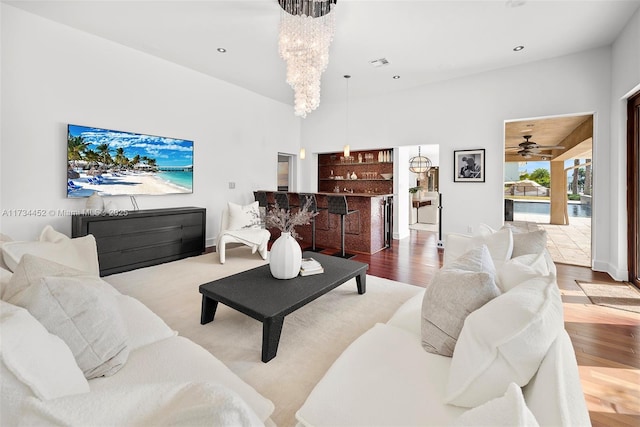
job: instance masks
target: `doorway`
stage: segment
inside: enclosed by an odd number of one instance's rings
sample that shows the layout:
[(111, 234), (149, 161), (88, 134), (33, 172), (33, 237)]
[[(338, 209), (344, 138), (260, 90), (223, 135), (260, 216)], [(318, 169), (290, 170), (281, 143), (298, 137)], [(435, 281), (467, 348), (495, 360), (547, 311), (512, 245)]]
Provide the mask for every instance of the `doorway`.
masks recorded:
[(277, 187), (278, 191), (295, 191), (293, 184), (295, 181), (294, 159), (295, 155), (283, 153), (278, 153), (277, 174)]
[(505, 173), (504, 178), (505, 222), (529, 231), (540, 229), (547, 230), (548, 248), (554, 262), (592, 267), (592, 255), (591, 251), (592, 231), (591, 210), (593, 198), (593, 168), (591, 163), (593, 138), (593, 114), (539, 118), (505, 122)]

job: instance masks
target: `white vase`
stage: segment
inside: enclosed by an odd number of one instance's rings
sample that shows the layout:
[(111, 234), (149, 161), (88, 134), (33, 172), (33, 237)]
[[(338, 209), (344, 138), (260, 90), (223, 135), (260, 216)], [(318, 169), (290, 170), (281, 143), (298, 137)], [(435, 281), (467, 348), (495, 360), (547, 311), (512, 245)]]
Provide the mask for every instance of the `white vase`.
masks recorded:
[(278, 279), (290, 279), (295, 277), (299, 274), (301, 265), (302, 253), (299, 243), (287, 232), (283, 232), (279, 238), (272, 245), (269, 257), (269, 262), (271, 274)]
[(86, 202), (86, 209), (90, 215), (99, 215), (103, 212), (104, 208), (104, 202), (102, 198), (94, 191), (88, 198)]

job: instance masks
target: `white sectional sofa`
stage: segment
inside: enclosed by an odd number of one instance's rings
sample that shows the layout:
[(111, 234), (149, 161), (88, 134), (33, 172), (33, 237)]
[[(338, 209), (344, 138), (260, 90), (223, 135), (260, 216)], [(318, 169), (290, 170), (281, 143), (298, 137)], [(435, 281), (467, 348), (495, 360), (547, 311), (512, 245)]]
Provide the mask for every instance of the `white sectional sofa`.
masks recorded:
[(97, 257), (92, 236), (73, 240), (47, 227), (38, 242), (14, 242), (2, 244), (3, 257), (8, 263), (0, 263), (0, 331), (1, 375), (0, 425), (227, 425), (272, 425), (273, 404), (235, 374), (205, 349), (173, 331), (156, 315), (138, 300), (122, 294), (97, 276)]
[[(581, 386), (574, 351), (562, 321), (562, 303), (555, 278), (556, 270), (544, 246), (545, 232), (518, 234), (509, 229), (487, 230), (475, 237), (451, 235), (446, 238), (444, 265), (427, 289), (401, 306), (387, 324), (378, 324), (354, 341), (340, 356), (313, 390), (296, 414), (300, 426), (433, 426), (464, 425), (507, 426), (589, 426), (590, 420)], [(473, 293), (469, 285), (476, 277), (483, 284), (494, 282), (499, 292), (470, 310), (466, 296)], [(457, 332), (450, 319), (460, 310), (468, 312), (457, 315), (462, 318)]]

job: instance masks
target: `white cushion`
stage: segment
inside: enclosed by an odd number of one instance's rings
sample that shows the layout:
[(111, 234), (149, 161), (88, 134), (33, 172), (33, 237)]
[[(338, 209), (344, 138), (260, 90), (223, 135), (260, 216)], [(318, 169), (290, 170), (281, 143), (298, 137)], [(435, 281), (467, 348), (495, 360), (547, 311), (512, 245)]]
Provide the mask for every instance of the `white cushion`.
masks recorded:
[(496, 278), (496, 269), (489, 250), (487, 246), (483, 244), (478, 246), (472, 247), (460, 256), (453, 260), (442, 268), (449, 269), (455, 269), (476, 272), (484, 272), (489, 274), (492, 278)]
[(450, 233), (446, 235), (445, 241), (445, 245), (443, 261), (443, 267), (445, 267), (468, 251), (470, 248), (471, 236), (460, 234)]
[(312, 391), (296, 414), (297, 419), (303, 426), (449, 426), (453, 420), (463, 413), (463, 408), (442, 404), (451, 358), (425, 352), (414, 335), (397, 328), (382, 324), (377, 324), (359, 337), (342, 353)]
[(415, 335), (419, 340), (421, 337), (421, 314), (423, 301), (425, 292), (423, 291), (408, 300), (398, 308), (386, 324), (395, 327), (402, 329)]
[(501, 267), (504, 262), (511, 258), (513, 250), (513, 236), (511, 230), (507, 228), (504, 228), (490, 234), (478, 235), (472, 237), (470, 243), (470, 247), (473, 247), (483, 245), (487, 245), (495, 266), (497, 269)]
[[(1, 348), (2, 362), (11, 373), (24, 384), (28, 386), (35, 396), (41, 399), (52, 399), (73, 394), (89, 392), (89, 385), (78, 366), (71, 351), (65, 342), (57, 336), (50, 333), (25, 309), (0, 301), (0, 329), (2, 333)], [(3, 400), (5, 395), (3, 391)]]
[(425, 292), (422, 308), (422, 346), (426, 351), (449, 357), (453, 355), (457, 340), (465, 320), (468, 315), (499, 295), (500, 291), (495, 283), (494, 279), (489, 273), (478, 271), (468, 271), (448, 269), (444, 269), (437, 272)]
[(579, 371), (575, 353), (570, 337), (566, 331), (562, 330), (547, 352), (535, 375), (522, 391), (528, 406), (540, 424), (544, 426), (590, 426), (591, 424), (584, 393), (582, 389)]
[(4, 292), (13, 274), (12, 272), (2, 267), (0, 267), (0, 299), (3, 299)]
[(537, 278), (528, 281), (495, 298), (468, 316), (459, 337), (453, 356), (445, 401), (452, 404), (467, 407), (474, 407), (504, 394), (509, 384), (513, 381), (520, 386), (526, 385), (537, 370), (549, 347), (563, 328), (562, 304), (559, 291), (554, 281)]
[(44, 277), (33, 283), (15, 298), (15, 304), (27, 308), (32, 315), (40, 321), (47, 330), (63, 339), (72, 351), (78, 365), (88, 379), (104, 375), (112, 375), (118, 371), (126, 361), (129, 351), (127, 345), (127, 332), (113, 295), (94, 286), (84, 284), (81, 277)]
[(0, 425), (5, 426), (18, 426), (21, 415), (22, 403), (26, 398), (35, 396), (30, 387), (19, 380), (8, 368), (3, 360), (0, 360), (0, 409)]
[(513, 250), (513, 238), (511, 230), (506, 228), (493, 232), (490, 228), (486, 228), (483, 232), (473, 236), (469, 236), (452, 233), (446, 236), (443, 264), (444, 267), (448, 266), (459, 257), (471, 249), (477, 247), (484, 245), (488, 247), (491, 257), (496, 268), (501, 267), (504, 262), (511, 258)]
[(43, 228), (40, 235), (39, 241), (44, 242), (48, 242), (57, 243), (70, 239), (63, 233), (56, 231), (52, 226), (48, 225)]
[[(15, 272), (20, 260), (24, 254), (30, 254), (66, 265), (92, 275), (99, 276), (99, 268), (95, 238), (91, 235), (72, 239), (68, 238), (53, 242), (49, 241), (19, 241), (4, 243), (2, 247), (3, 259), (10, 270)], [(45, 232), (45, 236), (53, 234)]]
[(530, 279), (537, 277), (542, 277), (550, 275), (550, 272), (544, 252), (537, 254), (529, 254), (515, 257), (505, 262), (498, 272), (499, 281), (498, 284), (504, 293), (505, 292)]
[(14, 302), (18, 298), (19, 294), (29, 287), (33, 283), (38, 282), (40, 278), (53, 276), (64, 277), (82, 277), (85, 283), (102, 289), (106, 292), (111, 293), (115, 295), (120, 293), (115, 288), (93, 275), (88, 275), (87, 273), (59, 263), (29, 254), (25, 254), (16, 268), (5, 288), (2, 297), (3, 301)]
[(538, 427), (539, 425), (534, 416), (527, 406), (524, 399), (521, 388), (516, 383), (511, 383), (508, 387), (506, 393), (502, 396), (491, 400), (462, 414), (459, 418), (454, 421), (453, 426), (462, 427), (460, 426), (471, 427), (483, 426), (500, 427)]
[(514, 232), (513, 235), (513, 250), (512, 257), (516, 257), (528, 254), (539, 254), (546, 249), (547, 239), (547, 230), (538, 230), (536, 231), (522, 233)]
[(273, 403), (260, 394), (209, 352), (194, 342), (180, 336), (176, 336), (141, 347), (130, 353), (128, 361), (117, 375), (92, 379), (90, 383), (92, 391), (125, 389), (143, 384), (163, 382), (214, 382), (224, 385), (238, 394), (253, 410), (263, 422), (269, 418), (275, 409)]
[(214, 426), (227, 427), (264, 425), (256, 415), (238, 395), (224, 386), (214, 383), (173, 382), (144, 384), (106, 392), (94, 391), (90, 394), (66, 397), (43, 402), (33, 398), (28, 399), (24, 407), (24, 416), (21, 425), (42, 426), (47, 425), (90, 426)]
[(130, 351), (134, 350), (149, 344), (177, 335), (177, 332), (173, 330), (158, 316), (142, 303), (136, 299), (126, 295), (117, 295), (115, 298), (117, 305), (128, 333), (128, 344)]
[(10, 269), (4, 261), (2, 254), (2, 249), (5, 243), (10, 242), (13, 240), (8, 236), (4, 234), (0, 233), (0, 268), (11, 271)]
[(261, 219), (258, 202), (257, 201), (248, 205), (242, 206), (228, 201), (228, 209), (229, 215), (228, 230), (239, 230), (249, 228), (261, 228)]

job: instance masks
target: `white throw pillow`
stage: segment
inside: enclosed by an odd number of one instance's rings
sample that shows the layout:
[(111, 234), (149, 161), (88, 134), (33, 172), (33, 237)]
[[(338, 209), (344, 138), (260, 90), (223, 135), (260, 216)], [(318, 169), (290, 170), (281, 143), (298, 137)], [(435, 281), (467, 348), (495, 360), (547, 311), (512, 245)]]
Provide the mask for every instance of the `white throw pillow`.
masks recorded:
[(91, 235), (72, 239), (68, 238), (60, 239), (60, 233), (44, 229), (43, 236), (52, 238), (57, 241), (17, 241), (4, 243), (2, 247), (3, 257), (4, 261), (11, 271), (15, 271), (23, 255), (30, 254), (66, 265), (99, 277), (99, 267), (95, 237)]
[(513, 250), (512, 257), (516, 257), (529, 254), (539, 254), (546, 249), (547, 239), (547, 230), (537, 230), (537, 231), (521, 233), (513, 232)]
[(452, 233), (447, 235), (445, 244), (444, 259), (443, 266), (446, 267), (469, 250), (483, 245), (487, 245), (493, 261), (496, 268), (498, 268), (506, 261), (511, 258), (513, 250), (513, 238), (511, 230), (506, 228), (493, 232), (491, 228), (486, 227), (478, 234), (473, 236), (469, 236)]
[(464, 235), (462, 234), (450, 233), (446, 235), (445, 241), (445, 245), (443, 263), (443, 267), (446, 267), (456, 259), (461, 256), (465, 253), (470, 249), (471, 236)]
[(563, 315), (561, 297), (555, 281), (542, 278), (536, 278), (523, 283), (489, 302), (466, 318), (453, 355), (449, 378), (445, 395), (445, 402), (464, 407), (474, 407), (504, 394), (509, 384), (513, 381), (521, 387), (527, 384), (536, 372), (549, 347), (563, 328)]
[(477, 427), (481, 426), (492, 427), (538, 427), (539, 425), (533, 414), (526, 404), (520, 387), (514, 383), (510, 383), (506, 392), (503, 396), (491, 400), (481, 405), (467, 411), (455, 420), (452, 425), (456, 427)]
[(422, 308), (422, 346), (428, 352), (450, 357), (453, 355), (457, 340), (466, 318), (471, 313), (499, 295), (500, 291), (496, 285), (493, 276), (487, 272), (445, 269), (438, 271), (425, 292)]
[(28, 287), (15, 298), (15, 304), (26, 308), (50, 332), (62, 338), (72, 351), (78, 365), (87, 379), (112, 375), (122, 368), (127, 359), (129, 351), (127, 344), (128, 339), (127, 332), (113, 294), (94, 286), (85, 284), (82, 277), (43, 277)]
[(261, 228), (261, 219), (258, 202), (257, 201), (248, 205), (242, 206), (228, 201), (228, 213), (229, 215), (228, 230), (239, 230), (249, 228)]
[(473, 247), (460, 256), (455, 259), (443, 268), (448, 269), (454, 269), (477, 272), (484, 272), (489, 274), (495, 278), (497, 274), (491, 255), (487, 246), (483, 244), (479, 246)]
[(13, 273), (8, 270), (3, 268), (4, 267), (0, 267), (0, 299), (4, 299), (3, 296), (6, 288), (13, 274)]
[(10, 242), (13, 240), (8, 236), (4, 234), (0, 233), (0, 267), (6, 270), (12, 271), (7, 265), (4, 261), (2, 253), (2, 249), (5, 243)]
[[(0, 329), (2, 333), (0, 348), (2, 362), (15, 377), (30, 388), (34, 395), (41, 399), (51, 399), (90, 391), (88, 383), (76, 362), (71, 351), (65, 342), (57, 336), (50, 333), (25, 309), (0, 301)], [(4, 384), (7, 378), (3, 378)]]
[(47, 224), (41, 232), (39, 239), (39, 241), (43, 242), (47, 242), (58, 243), (69, 239), (69, 237), (64, 234), (57, 231), (51, 226)]
[(469, 244), (470, 248), (483, 245), (483, 244), (487, 246), (497, 269), (501, 267), (504, 262), (511, 258), (513, 250), (513, 238), (512, 231), (506, 227), (490, 234), (484, 234), (473, 236)]
[(549, 276), (550, 272), (548, 267), (546, 258), (544, 252), (537, 254), (529, 254), (515, 257), (505, 262), (498, 272), (498, 284), (502, 291), (506, 292), (524, 282), (537, 277)]
[(38, 282), (41, 278), (49, 276), (68, 277), (82, 277), (85, 284), (89, 284), (101, 288), (105, 291), (116, 295), (120, 293), (117, 290), (107, 283), (98, 277), (62, 264), (29, 254), (25, 254), (21, 259), (19, 263), (6, 286), (2, 295), (3, 300), (13, 303), (20, 294), (32, 284)]

